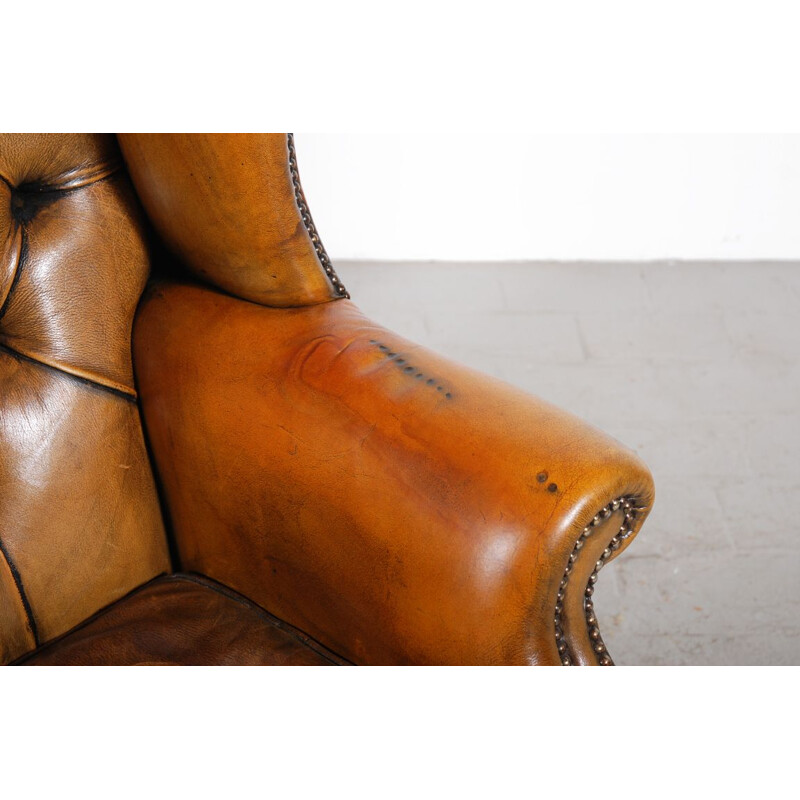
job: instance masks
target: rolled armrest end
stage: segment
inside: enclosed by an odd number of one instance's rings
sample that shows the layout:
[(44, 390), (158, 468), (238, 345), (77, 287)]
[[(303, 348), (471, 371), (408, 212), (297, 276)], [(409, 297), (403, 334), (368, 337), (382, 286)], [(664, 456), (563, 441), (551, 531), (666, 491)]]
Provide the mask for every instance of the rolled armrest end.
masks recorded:
[(524, 392), (443, 358), (369, 321), (347, 300), (294, 309), (266, 308), (189, 283), (155, 285), (141, 306), (134, 333), (135, 358), (145, 420), (183, 566), (224, 582), (355, 663), (531, 664), (596, 663), (606, 656), (591, 616), (591, 594), (597, 571), (629, 544), (652, 503), (652, 479), (633, 452), (573, 416)]

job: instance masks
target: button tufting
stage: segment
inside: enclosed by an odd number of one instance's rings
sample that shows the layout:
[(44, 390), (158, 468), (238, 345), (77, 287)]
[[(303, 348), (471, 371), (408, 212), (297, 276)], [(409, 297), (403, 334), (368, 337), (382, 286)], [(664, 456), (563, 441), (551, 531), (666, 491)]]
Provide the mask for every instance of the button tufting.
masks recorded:
[(31, 222), (40, 210), (52, 204), (59, 198), (59, 194), (54, 191), (38, 192), (13, 189), (11, 195), (11, 207), (12, 217), (17, 223), (25, 225)]

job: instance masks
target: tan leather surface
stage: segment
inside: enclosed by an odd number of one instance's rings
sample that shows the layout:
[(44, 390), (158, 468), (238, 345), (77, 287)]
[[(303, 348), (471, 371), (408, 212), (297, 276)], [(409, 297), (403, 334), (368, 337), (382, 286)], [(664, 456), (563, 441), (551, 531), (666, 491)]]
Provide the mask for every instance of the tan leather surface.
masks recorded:
[(341, 662), (336, 657), (241, 597), (205, 580), (188, 576), (170, 576), (157, 579), (105, 610), (75, 631), (23, 660), (23, 664), (36, 666), (57, 665), (119, 666), (138, 665), (260, 665), (322, 666)]
[(287, 135), (280, 134), (118, 134), (119, 140), (137, 192), (161, 237), (198, 277), (233, 294), (268, 306), (299, 306), (329, 301), (338, 296), (321, 266), (297, 206), (289, 169)]
[(154, 481), (146, 452), (134, 390), (130, 348), (131, 321), (149, 270), (141, 218), (113, 136), (73, 134), (36, 136), (3, 134), (0, 140), (0, 240), (4, 242), (0, 264), (0, 536), (5, 564), (0, 563), (0, 662), (5, 662), (69, 629), (97, 610), (170, 567)]
[(633, 496), (645, 508), (653, 502), (650, 473), (631, 451), (571, 415), (512, 387), (444, 359), (370, 322), (348, 301), (287, 310), (264, 308), (195, 285), (159, 284), (145, 298), (135, 325), (134, 352), (145, 417), (185, 569), (201, 572), (231, 586), (355, 663), (558, 664), (553, 615), (559, 585), (572, 548), (587, 522), (614, 497)]
[(38, 190), (51, 188), (62, 189), (75, 188), (120, 165), (120, 154), (113, 136), (106, 134), (91, 134), (75, 133), (53, 134), (30, 133), (26, 134), (0, 134), (0, 174), (3, 180), (12, 186)]
[(11, 567), (2, 548), (0, 538), (0, 664), (6, 663), (13, 655), (31, 650), (37, 645), (28, 617), (22, 597), (20, 593)]
[[(155, 580), (115, 605), (118, 600), (170, 568), (160, 509), (142, 430), (130, 352), (131, 321), (149, 269), (142, 218), (113, 137), (95, 134), (15, 135), (0, 135), (0, 664), (16, 659), (49, 641), (33, 660), (43, 663), (328, 663), (314, 640), (356, 663), (559, 664), (554, 617), (560, 582), (583, 528), (610, 500), (626, 496), (641, 506), (634, 534), (652, 505), (652, 478), (634, 454), (597, 430), (536, 398), (428, 352), (365, 319), (341, 294), (323, 268), (299, 207), (285, 134), (120, 135), (142, 202), (168, 245), (206, 285), (163, 282), (153, 287), (138, 316), (134, 367), (183, 569), (209, 574), (288, 622), (282, 623), (226, 590), (184, 577)], [(616, 510), (577, 554), (563, 604), (565, 634), (577, 663), (597, 663), (583, 612), (583, 591), (598, 558), (622, 522)]]
[(51, 203), (39, 209), (30, 224), (23, 269), (19, 270), (13, 292), (8, 298), (0, 327), (0, 343), (37, 360), (130, 394), (134, 394), (130, 346), (130, 324), (147, 276), (148, 258), (138, 220), (131, 215), (136, 205), (128, 182), (120, 172), (120, 179), (96, 182), (79, 190), (54, 192)]

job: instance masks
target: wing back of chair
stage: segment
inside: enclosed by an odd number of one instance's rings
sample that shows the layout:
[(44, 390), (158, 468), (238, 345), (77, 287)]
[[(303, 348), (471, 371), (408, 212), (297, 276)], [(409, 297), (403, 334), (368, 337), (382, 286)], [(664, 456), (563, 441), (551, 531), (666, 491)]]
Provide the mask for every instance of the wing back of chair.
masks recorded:
[(169, 569), (169, 555), (157, 495), (142, 432), (132, 372), (130, 337), (133, 316), (147, 277), (149, 265), (140, 213), (112, 135), (0, 135), (0, 663), (6, 662), (69, 630), (88, 616), (153, 577)]
[(118, 134), (118, 139), (138, 194), (158, 234), (177, 258), (195, 277), (234, 296), (269, 307), (294, 307), (314, 305), (349, 296), (336, 274), (318, 236), (300, 185), (292, 134), (277, 133), (253, 134), (169, 134)]

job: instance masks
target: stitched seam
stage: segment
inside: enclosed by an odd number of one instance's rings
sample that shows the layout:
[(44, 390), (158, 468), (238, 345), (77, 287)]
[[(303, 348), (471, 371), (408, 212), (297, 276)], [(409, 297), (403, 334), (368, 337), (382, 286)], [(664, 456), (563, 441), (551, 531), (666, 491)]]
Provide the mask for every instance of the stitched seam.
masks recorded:
[(0, 343), (0, 351), (4, 351), (13, 357), (53, 371), (59, 374), (90, 387), (94, 388), (124, 399), (135, 404), (137, 399), (135, 394), (128, 393), (106, 385), (94, 380), (74, 374), (56, 366), (48, 364), (35, 358), (21, 353), (5, 344)]
[(161, 573), (140, 586), (136, 587), (121, 597), (109, 603), (69, 630), (41, 645), (36, 637), (36, 649), (24, 654), (10, 664), (21, 665), (34, 656), (45, 653), (63, 641), (87, 627), (119, 605), (155, 584), (180, 581), (190, 582), (213, 591), (256, 613), (266, 621), (289, 635), (335, 665), (350, 665), (350, 662), (339, 656), (297, 629), (266, 611), (245, 597), (204, 575), (183, 573)]
[(574, 655), (570, 650), (563, 629), (563, 607), (566, 590), (573, 565), (587, 538), (591, 536), (594, 528), (621, 508), (625, 515), (619, 531), (611, 540), (601, 555), (588, 579), (584, 594), (584, 614), (589, 640), (601, 666), (613, 666), (613, 662), (601, 637), (591, 598), (599, 571), (603, 567), (614, 551), (618, 549), (622, 541), (633, 535), (638, 511), (643, 511), (644, 507), (638, 505), (638, 499), (631, 496), (622, 496), (613, 500), (599, 511), (581, 533), (572, 550), (559, 587), (554, 616), (556, 645), (563, 665), (567, 666), (575, 664)]
[(35, 646), (39, 647), (39, 640), (37, 627), (31, 606), (24, 588), (21, 576), (15, 564), (1, 540), (0, 541), (0, 552), (8, 565), (27, 617), (27, 620), (34, 639)]
[[(143, 409), (139, 409), (139, 419), (147, 460), (153, 474), (159, 508), (164, 526), (170, 569), (169, 575), (181, 568), (180, 557), (174, 532), (174, 526), (170, 509), (166, 497), (166, 493), (163, 480), (161, 480), (160, 468), (155, 457), (151, 442), (146, 419), (144, 417)], [(134, 373), (134, 383), (136, 378)]]
[(207, 576), (197, 573), (182, 573), (168, 576), (171, 580), (182, 580), (200, 585), (230, 599), (255, 612), (266, 621), (334, 664), (345, 664), (350, 665), (351, 663), (297, 628), (275, 616), (236, 591), (215, 581)]
[(37, 641), (37, 648), (24, 654), (14, 661), (10, 662), (11, 665), (20, 665), (33, 656), (44, 653), (64, 640), (88, 626), (114, 607), (135, 595), (160, 579), (165, 577), (167, 573), (161, 573), (143, 584), (135, 588), (116, 600), (112, 601), (67, 631), (40, 645)]
[[(303, 303), (296, 305), (271, 305), (265, 302), (249, 300), (227, 291), (215, 285), (206, 283), (192, 276), (171, 276), (163, 276), (151, 277), (147, 289), (158, 286), (164, 286), (168, 288), (174, 286), (187, 286), (235, 300), (241, 303), (246, 303), (258, 307), (277, 311), (304, 310), (315, 307), (314, 304)], [(333, 302), (341, 298), (335, 297), (323, 302)]]

